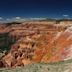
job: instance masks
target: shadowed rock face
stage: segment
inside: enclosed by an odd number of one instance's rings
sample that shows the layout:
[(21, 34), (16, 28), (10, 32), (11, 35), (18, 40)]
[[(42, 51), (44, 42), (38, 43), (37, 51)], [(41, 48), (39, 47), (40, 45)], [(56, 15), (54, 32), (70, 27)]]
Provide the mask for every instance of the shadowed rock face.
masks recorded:
[(3, 67), (5, 67), (2, 61), (0, 61), (0, 68)]
[[(32, 23), (31, 21), (31, 23), (17, 24), (12, 24), (4, 27), (6, 28), (2, 29), (1, 28), (0, 34), (2, 34), (3, 32), (3, 34), (7, 33), (7, 36), (3, 42), (7, 41), (9, 45), (9, 49), (10, 48), (7, 53), (7, 54), (2, 57), (0, 63), (0, 67), (11, 67), (24, 66), (32, 63), (41, 62), (49, 63), (50, 62), (55, 62), (67, 60), (72, 58), (71, 54), (72, 56), (72, 29), (71, 27), (65, 28), (65, 27), (47, 24), (40, 24), (38, 23), (37, 25), (36, 21), (34, 24), (34, 22)], [(5, 44), (6, 43), (2, 44), (5, 45)]]

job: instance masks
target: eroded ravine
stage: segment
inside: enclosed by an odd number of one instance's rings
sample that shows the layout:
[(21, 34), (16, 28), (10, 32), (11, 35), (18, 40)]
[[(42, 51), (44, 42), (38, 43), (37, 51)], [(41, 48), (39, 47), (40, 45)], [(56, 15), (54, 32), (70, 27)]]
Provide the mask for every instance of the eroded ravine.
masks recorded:
[[(4, 33), (8, 32), (8, 36), (14, 41), (14, 42), (15, 43), (11, 44), (10, 49), (7, 54), (2, 57), (0, 61), (0, 67), (12, 67), (23, 66), (33, 63), (42, 62), (47, 63), (51, 62), (55, 62), (67, 60), (72, 58), (72, 28), (70, 27), (69, 26), (66, 30), (64, 27), (47, 24), (43, 25), (45, 24), (20, 24), (18, 25), (11, 25), (5, 28), (5, 30), (3, 30), (3, 34)], [(13, 40), (14, 38), (16, 41)], [(2, 31), (1, 32), (2, 34)]]

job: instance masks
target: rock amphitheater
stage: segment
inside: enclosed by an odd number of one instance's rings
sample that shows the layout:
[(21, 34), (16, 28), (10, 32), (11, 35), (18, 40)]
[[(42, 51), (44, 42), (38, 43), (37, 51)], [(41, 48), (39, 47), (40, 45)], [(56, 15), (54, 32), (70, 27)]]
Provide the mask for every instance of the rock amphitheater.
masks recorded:
[[(9, 46), (9, 48), (7, 52), (1, 57), (0, 62), (0, 66), (1, 68), (10, 67), (20, 67), (18, 66), (22, 67), (27, 65), (41, 62), (44, 63), (52, 63), (56, 62), (63, 61), (67, 60), (72, 59), (72, 25), (69, 26), (69, 25), (52, 24), (50, 24), (46, 22), (24, 22), (26, 23), (16, 24), (10, 24), (12, 25), (2, 24), (0, 26), (0, 37), (5, 37), (5, 39), (1, 41), (0, 42), (0, 47), (3, 47), (1, 46), (5, 45), (10, 44)], [(10, 43), (10, 41), (13, 41), (13, 43), (11, 44)]]

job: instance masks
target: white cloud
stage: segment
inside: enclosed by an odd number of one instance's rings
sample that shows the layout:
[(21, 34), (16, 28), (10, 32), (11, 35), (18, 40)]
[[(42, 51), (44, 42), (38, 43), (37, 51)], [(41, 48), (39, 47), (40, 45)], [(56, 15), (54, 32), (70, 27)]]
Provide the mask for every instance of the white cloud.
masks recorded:
[(21, 19), (21, 17), (15, 17), (15, 19)]
[(14, 22), (12, 21), (22, 22), (32, 20), (43, 20), (47, 18), (40, 18), (42, 17), (38, 18), (23, 18), (18, 16), (16, 17), (8, 18), (7, 17), (6, 22)]
[(70, 16), (66, 14), (65, 16), (65, 14), (62, 16), (66, 17)]
[(4, 18), (0, 17), (0, 21), (1, 20)]
[(11, 19), (8, 18), (5, 20), (9, 21)]
[(9, 22), (17, 21), (20, 22), (25, 21), (25, 19), (20, 17), (13, 17), (11, 18), (7, 18), (6, 21)]

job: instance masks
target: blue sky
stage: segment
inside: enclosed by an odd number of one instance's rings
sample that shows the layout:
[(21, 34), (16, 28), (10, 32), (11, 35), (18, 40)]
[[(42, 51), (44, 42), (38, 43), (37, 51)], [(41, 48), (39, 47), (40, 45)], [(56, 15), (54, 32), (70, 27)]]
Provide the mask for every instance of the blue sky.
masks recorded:
[(0, 17), (6, 18), (19, 17), (43, 17), (58, 18), (63, 17), (63, 15), (69, 15), (69, 17), (72, 17), (72, 0), (0, 0)]

